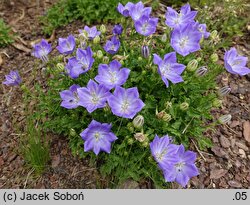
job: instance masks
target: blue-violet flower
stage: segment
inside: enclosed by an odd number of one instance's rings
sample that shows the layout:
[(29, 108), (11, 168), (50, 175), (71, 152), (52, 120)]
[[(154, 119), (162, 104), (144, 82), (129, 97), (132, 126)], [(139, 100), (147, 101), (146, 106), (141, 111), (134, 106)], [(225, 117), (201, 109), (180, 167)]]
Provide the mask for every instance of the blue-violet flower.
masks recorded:
[(97, 156), (101, 150), (102, 151), (109, 153), (111, 152), (111, 143), (118, 139), (112, 131), (111, 133), (111, 129), (112, 125), (111, 124), (103, 123), (98, 122), (94, 120), (92, 120), (88, 127), (88, 128), (85, 129), (80, 135), (85, 142), (84, 143), (84, 151), (86, 152), (92, 150)]

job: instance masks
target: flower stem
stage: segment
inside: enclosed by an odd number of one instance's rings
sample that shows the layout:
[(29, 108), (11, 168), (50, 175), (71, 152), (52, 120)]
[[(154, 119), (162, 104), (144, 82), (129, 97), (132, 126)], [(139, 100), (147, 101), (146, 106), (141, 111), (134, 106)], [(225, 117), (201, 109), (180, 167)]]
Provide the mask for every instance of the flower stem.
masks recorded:
[(120, 123), (116, 136), (118, 136), (120, 129), (123, 121), (123, 117), (120, 122)]

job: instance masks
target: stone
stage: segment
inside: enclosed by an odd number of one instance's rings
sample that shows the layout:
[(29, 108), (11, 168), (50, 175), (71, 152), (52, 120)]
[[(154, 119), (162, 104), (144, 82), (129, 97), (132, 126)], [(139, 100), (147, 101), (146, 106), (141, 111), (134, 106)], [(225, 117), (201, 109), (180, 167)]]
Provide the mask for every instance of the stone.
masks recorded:
[(4, 161), (2, 157), (0, 155), (0, 166), (1, 168), (4, 164)]
[(246, 141), (250, 142), (250, 121), (245, 121), (243, 124), (243, 135), (246, 140)]
[(227, 148), (229, 148), (231, 144), (229, 140), (229, 138), (228, 140), (225, 136), (221, 135), (223, 136), (220, 136), (220, 145), (221, 143), (222, 147)]
[(227, 172), (227, 170), (221, 169), (213, 169), (215, 170), (211, 170), (210, 173), (210, 178), (213, 179), (218, 179), (224, 176)]
[(228, 181), (229, 186), (236, 188), (241, 188), (242, 186), (242, 184), (241, 183), (237, 181), (231, 180), (232, 181)]
[(139, 189), (139, 185), (138, 182), (135, 181), (131, 179), (126, 180), (123, 184), (122, 184), (117, 188), (119, 189)]
[(243, 149), (239, 149), (239, 154), (242, 158), (246, 158), (246, 154), (244, 150)]
[(60, 159), (61, 161), (60, 156), (61, 155), (56, 155), (52, 157), (52, 168), (53, 168), (57, 167), (60, 163)]
[(230, 123), (230, 127), (233, 128), (241, 124), (240, 123), (240, 122), (236, 120), (234, 120)]
[(239, 142), (236, 142), (236, 146), (237, 146), (247, 152), (248, 151), (248, 147), (244, 144)]

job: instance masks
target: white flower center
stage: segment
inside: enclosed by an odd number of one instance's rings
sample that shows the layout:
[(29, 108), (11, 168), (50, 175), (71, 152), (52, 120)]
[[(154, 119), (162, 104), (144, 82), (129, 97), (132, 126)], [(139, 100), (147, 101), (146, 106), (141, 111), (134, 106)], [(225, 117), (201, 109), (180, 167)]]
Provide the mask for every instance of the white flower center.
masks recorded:
[(164, 76), (170, 72), (171, 70), (171, 64), (167, 63), (169, 64), (164, 64), (161, 69), (161, 72), (163, 76)]
[(126, 112), (130, 104), (127, 99), (123, 101), (121, 108), (123, 112)]
[(116, 72), (109, 71), (110, 77), (110, 82), (114, 84), (115, 82), (116, 84), (117, 79)]
[(144, 24), (143, 23), (142, 30), (145, 34), (146, 33), (148, 29), (148, 24), (149, 26), (148, 22)]
[(232, 65), (233, 66), (238, 65), (243, 61), (239, 60), (235, 60)]
[(95, 106), (99, 101), (100, 99), (101, 98), (97, 96), (96, 93), (92, 92), (91, 94), (92, 98), (92, 102)]
[(188, 36), (184, 36), (186, 37), (181, 38), (179, 42), (180, 47), (183, 48), (186, 46), (189, 40)]
[(71, 49), (71, 46), (68, 40), (66, 43), (68, 49)]
[(160, 152), (161, 153), (156, 153), (156, 158), (157, 160), (162, 161), (164, 156), (165, 156), (167, 152), (167, 148), (165, 148), (165, 149)]
[(83, 69), (87, 69), (88, 67), (88, 65), (85, 59), (84, 58), (83, 56), (79, 61), (80, 64), (82, 65)]
[(95, 132), (94, 136), (96, 141), (99, 141), (101, 137), (101, 136), (99, 132)]
[(181, 172), (185, 164), (185, 162), (179, 162), (181, 163), (177, 163), (175, 166), (176, 170), (179, 172)]

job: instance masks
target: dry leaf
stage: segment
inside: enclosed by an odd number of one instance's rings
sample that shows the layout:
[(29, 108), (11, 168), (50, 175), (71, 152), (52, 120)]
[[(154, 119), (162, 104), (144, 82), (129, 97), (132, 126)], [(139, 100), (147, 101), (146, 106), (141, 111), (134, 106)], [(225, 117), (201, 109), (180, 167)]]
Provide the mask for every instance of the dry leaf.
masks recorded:
[(0, 66), (3, 62), (3, 60), (0, 53)]
[(12, 43), (12, 47), (13, 46), (17, 49), (23, 51), (27, 53), (30, 53), (31, 51), (32, 50), (23, 45), (18, 43)]

